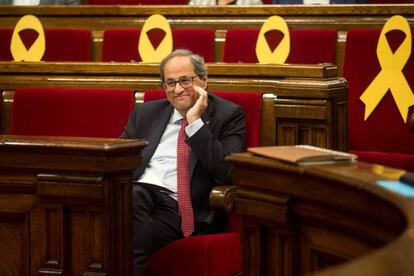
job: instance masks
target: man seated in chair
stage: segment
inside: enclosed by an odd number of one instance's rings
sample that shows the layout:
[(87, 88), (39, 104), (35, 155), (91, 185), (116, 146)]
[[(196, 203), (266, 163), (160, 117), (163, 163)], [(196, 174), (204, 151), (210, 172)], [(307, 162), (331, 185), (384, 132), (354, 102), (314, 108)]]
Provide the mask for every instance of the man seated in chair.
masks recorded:
[(126, 138), (142, 138), (150, 143), (142, 152), (143, 162), (135, 171), (133, 177), (136, 181), (133, 186), (133, 224), (134, 246), (133, 250), (134, 266), (134, 275), (145, 275), (147, 261), (154, 252), (176, 240), (195, 235), (217, 232), (224, 230), (220, 224), (215, 212), (209, 207), (209, 193), (214, 186), (227, 182), (231, 176), (232, 168), (224, 159), (227, 155), (242, 151), (244, 147), (245, 122), (242, 108), (233, 103), (207, 93), (207, 70), (203, 58), (187, 50), (179, 49), (167, 56), (160, 64), (160, 72), (162, 85), (166, 92), (167, 99), (147, 102), (136, 107), (131, 114), (122, 136)]

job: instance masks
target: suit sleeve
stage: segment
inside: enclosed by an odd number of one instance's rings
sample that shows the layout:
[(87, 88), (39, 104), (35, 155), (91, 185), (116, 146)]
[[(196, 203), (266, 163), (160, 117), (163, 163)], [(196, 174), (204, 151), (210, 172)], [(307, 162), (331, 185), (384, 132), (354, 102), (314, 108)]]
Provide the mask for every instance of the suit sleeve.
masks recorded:
[(134, 133), (137, 127), (137, 114), (138, 112), (137, 107), (134, 107), (134, 108), (129, 117), (126, 125), (120, 137), (123, 138), (140, 138), (135, 136)]
[(237, 107), (231, 115), (224, 121), (220, 127), (219, 135), (216, 139), (210, 129), (205, 125), (191, 137), (187, 139), (187, 142), (196, 155), (198, 160), (206, 171), (211, 175), (217, 183), (224, 183), (229, 180), (232, 170), (231, 165), (225, 161), (225, 157), (233, 153), (240, 152), (244, 149), (244, 144), (245, 124), (244, 113), (241, 107)]

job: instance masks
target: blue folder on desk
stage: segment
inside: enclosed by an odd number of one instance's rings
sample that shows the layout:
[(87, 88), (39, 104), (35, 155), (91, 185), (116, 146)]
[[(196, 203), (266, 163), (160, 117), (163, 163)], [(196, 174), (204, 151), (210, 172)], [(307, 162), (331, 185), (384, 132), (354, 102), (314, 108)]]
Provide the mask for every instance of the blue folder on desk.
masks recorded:
[(385, 188), (394, 192), (402, 195), (408, 197), (413, 197), (414, 199), (414, 187), (409, 184), (405, 183), (407, 182), (396, 181), (380, 180), (381, 181), (377, 181), (378, 185), (379, 185)]

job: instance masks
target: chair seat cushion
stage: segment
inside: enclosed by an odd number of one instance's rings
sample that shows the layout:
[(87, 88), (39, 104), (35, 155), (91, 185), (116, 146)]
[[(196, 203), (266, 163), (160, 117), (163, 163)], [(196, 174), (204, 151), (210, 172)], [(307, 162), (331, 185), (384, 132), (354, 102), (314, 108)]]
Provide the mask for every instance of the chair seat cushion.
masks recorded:
[(181, 239), (163, 248), (155, 253), (151, 258), (149, 264), (149, 275), (154, 276), (163, 276), (167, 275), (172, 276), (192, 275), (203, 276), (229, 276), (241, 271), (241, 252), (240, 237), (238, 233), (234, 232), (197, 236)]

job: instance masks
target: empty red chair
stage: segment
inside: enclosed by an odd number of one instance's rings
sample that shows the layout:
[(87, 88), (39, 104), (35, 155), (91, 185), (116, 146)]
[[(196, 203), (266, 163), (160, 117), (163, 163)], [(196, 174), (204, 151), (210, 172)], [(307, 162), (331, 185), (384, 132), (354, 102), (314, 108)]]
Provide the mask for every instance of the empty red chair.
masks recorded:
[[(230, 217), (230, 231), (225, 233), (197, 236), (178, 240), (156, 252), (150, 259), (149, 266), (150, 276), (157, 276), (168, 275), (172, 276), (191, 275), (220, 276), (225, 276), (234, 275), (241, 271), (241, 246), (239, 232), (238, 218), (234, 213)], [(246, 134), (246, 147), (253, 147), (260, 146), (260, 140), (262, 97), (260, 93), (235, 92), (211, 92), (216, 95), (240, 105), (245, 110)], [(147, 91), (144, 96), (144, 102), (147, 101), (165, 98), (165, 91)]]
[[(381, 30), (377, 29), (352, 29), (348, 31), (344, 59), (344, 68), (343, 73), (349, 84), (348, 113), (349, 151), (358, 155), (360, 160), (404, 169), (414, 171), (414, 134), (409, 131), (408, 121), (404, 122), (393, 97), (389, 90), (382, 99), (367, 119), (368, 120), (364, 121), (365, 104), (360, 99), (361, 95), (379, 73), (382, 70), (376, 53), (377, 49), (377, 43), (380, 36)], [(386, 38), (393, 52), (398, 48), (405, 37), (403, 32), (395, 30), (387, 33)], [(402, 72), (411, 88), (414, 89), (414, 62), (411, 54)], [(414, 111), (414, 107), (409, 108), (409, 117)]]
[(370, 0), (369, 3), (372, 4), (405, 4), (412, 3), (412, 1), (408, 0)]
[(187, 5), (188, 1), (189, 0), (89, 0), (87, 1), (89, 5)]
[(11, 133), (17, 135), (36, 135), (59, 136), (102, 137), (112, 138), (119, 137), (126, 123), (133, 106), (133, 91), (124, 89), (91, 89), (69, 88), (18, 88), (15, 92), (13, 103)]
[[(102, 55), (102, 61), (109, 61), (128, 62), (133, 61), (140, 62), (142, 60), (138, 52), (138, 43), (141, 30), (137, 29), (109, 29), (104, 31)], [(173, 43), (173, 49), (185, 48), (203, 57), (206, 62), (212, 62), (214, 59), (214, 40), (215, 34), (213, 29), (172, 29)], [(154, 41), (159, 40), (160, 38), (154, 37)]]
[[(71, 29), (45, 29), (46, 50), (42, 60), (45, 61), (90, 61), (91, 53), (91, 30)], [(10, 47), (13, 31), (12, 29), (0, 29), (0, 60), (5, 61), (9, 61), (13, 60), (12, 53), (11, 55)], [(26, 47), (30, 47), (31, 43), (36, 39), (37, 32), (31, 30), (27, 30), (20, 35), (23, 42), (27, 41)]]
[[(288, 57), (286, 63), (306, 64), (331, 63), (335, 63), (335, 58), (337, 38), (337, 34), (335, 30), (290, 30), (291, 49)], [(226, 37), (223, 52), (223, 62), (234, 62), (257, 63), (256, 50), (256, 43), (260, 30), (258, 29), (235, 29), (226, 31)], [(271, 33), (267, 41), (269, 42), (272, 50), (279, 43), (282, 38), (283, 33), (275, 31)]]

